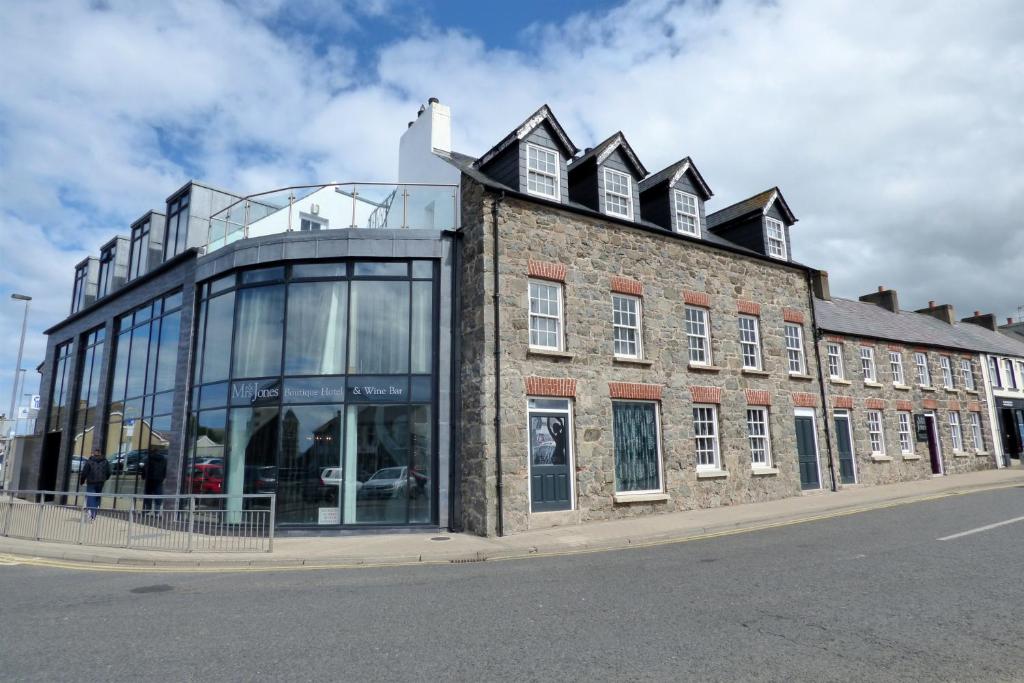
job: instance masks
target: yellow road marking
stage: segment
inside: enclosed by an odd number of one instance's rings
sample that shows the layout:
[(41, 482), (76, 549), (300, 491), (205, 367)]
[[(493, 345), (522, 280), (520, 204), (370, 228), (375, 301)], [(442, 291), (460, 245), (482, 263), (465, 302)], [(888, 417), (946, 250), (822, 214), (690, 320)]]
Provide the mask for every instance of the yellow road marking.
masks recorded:
[[(150, 567), (135, 565), (103, 564), (84, 561), (62, 560), (0, 553), (0, 565), (16, 565), (98, 572), (139, 573), (254, 573), (389, 568), (407, 566), (450, 566), (459, 562), (447, 559), (439, 560), (356, 563), (330, 563), (272, 566), (268, 565), (250, 566), (178, 566)], [(486, 558), (486, 562), (510, 561), (580, 555), (657, 547), (736, 535), (853, 515), (876, 510), (881, 510), (948, 497), (1002, 489), (1020, 487), (1018, 482), (968, 490), (951, 491), (920, 497), (852, 508), (790, 520), (752, 525), (683, 537), (645, 541), (618, 547), (578, 548), (558, 551), (530, 552), (502, 557)]]

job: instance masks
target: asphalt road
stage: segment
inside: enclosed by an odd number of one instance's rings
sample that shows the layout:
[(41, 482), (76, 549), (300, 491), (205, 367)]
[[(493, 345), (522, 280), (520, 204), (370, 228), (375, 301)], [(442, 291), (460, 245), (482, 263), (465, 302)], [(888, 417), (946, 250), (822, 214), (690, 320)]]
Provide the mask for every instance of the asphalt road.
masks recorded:
[(941, 542), (936, 539), (1024, 515), (1024, 489), (1014, 488), (959, 496), (781, 528), (644, 549), (512, 561), (383, 569), (206, 574), (97, 572), (18, 565), (0, 567), (0, 678), (7, 680), (415, 680), (839, 680), (1024, 680), (1024, 520)]

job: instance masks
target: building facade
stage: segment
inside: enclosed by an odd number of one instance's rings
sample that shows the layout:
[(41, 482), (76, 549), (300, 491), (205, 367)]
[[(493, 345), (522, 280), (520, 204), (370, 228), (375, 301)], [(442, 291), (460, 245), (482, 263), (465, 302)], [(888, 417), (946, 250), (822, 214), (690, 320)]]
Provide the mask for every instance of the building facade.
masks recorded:
[(1024, 345), (972, 320), (943, 322), (935, 311), (900, 312), (894, 293), (854, 302), (830, 297), (826, 274), (792, 259), (795, 214), (777, 186), (717, 211), (707, 210), (714, 193), (689, 156), (651, 174), (621, 131), (581, 152), (546, 105), (478, 158), (451, 150), (450, 110), (431, 99), (401, 137), (398, 184), (319, 185), (244, 196), (194, 182), (171, 194), (163, 210), (148, 212), (76, 269), (70, 317), (51, 328), (42, 381), (45, 419), (39, 421), (36, 453), (21, 473), (20, 487), (76, 492), (80, 460), (99, 448), (115, 465), (108, 492), (141, 492), (140, 469), (150, 456), (169, 459), (165, 493), (222, 493), (230, 511), (249, 504), (239, 494), (275, 494), (279, 527), (296, 530), (410, 527), (447, 528), (492, 536), (551, 526), (765, 500), (1000, 466), (994, 402), (987, 365), (990, 354), (1024, 360)]

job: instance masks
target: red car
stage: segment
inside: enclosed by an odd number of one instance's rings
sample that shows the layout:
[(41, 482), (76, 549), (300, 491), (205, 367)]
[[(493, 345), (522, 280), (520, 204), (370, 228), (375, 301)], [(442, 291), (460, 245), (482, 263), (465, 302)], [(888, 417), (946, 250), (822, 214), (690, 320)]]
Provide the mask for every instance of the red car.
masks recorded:
[(193, 467), (186, 480), (186, 487), (192, 494), (223, 494), (224, 482), (224, 470), (222, 466), (213, 464), (198, 464)]

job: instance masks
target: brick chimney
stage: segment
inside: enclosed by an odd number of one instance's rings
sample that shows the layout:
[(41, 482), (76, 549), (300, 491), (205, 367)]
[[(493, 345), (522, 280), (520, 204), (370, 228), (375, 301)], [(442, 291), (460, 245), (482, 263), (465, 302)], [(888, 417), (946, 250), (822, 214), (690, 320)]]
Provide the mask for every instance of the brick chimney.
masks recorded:
[(813, 294), (817, 298), (822, 300), (831, 301), (829, 282), (829, 276), (827, 271), (820, 270), (813, 272), (811, 277)]
[(896, 290), (888, 289), (883, 286), (879, 286), (877, 292), (873, 292), (859, 297), (859, 301), (875, 304), (891, 312), (896, 313), (900, 312), (898, 297)]
[(927, 308), (917, 310), (916, 312), (929, 315), (941, 321), (951, 325), (956, 321), (955, 312), (953, 306), (949, 304), (936, 305), (932, 299)]
[(992, 331), (997, 331), (997, 323), (995, 315), (991, 313), (986, 314), (982, 314), (978, 311), (974, 311), (973, 316), (967, 317), (962, 319), (961, 322), (975, 324), (983, 327)]

